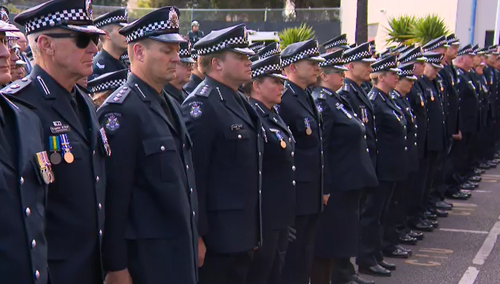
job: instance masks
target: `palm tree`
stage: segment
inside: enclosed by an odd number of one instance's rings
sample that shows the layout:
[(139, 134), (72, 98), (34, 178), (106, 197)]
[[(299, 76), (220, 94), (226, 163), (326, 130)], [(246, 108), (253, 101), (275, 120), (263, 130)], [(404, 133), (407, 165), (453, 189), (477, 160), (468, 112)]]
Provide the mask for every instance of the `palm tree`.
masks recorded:
[(414, 36), (416, 42), (418, 42), (422, 45), (424, 45), (431, 40), (450, 33), (443, 19), (442, 19), (437, 15), (428, 15), (428, 16), (418, 19), (414, 26), (413, 32)]
[(387, 44), (395, 43), (410, 44), (414, 43), (414, 27), (417, 22), (417, 18), (415, 16), (403, 15), (404, 16), (394, 17), (390, 18), (388, 22), (389, 26), (386, 30), (388, 34), (388, 38), (386, 40)]
[[(356, 27), (356, 43), (359, 44), (368, 41), (368, 0), (358, 0), (357, 5)], [(346, 1), (353, 1), (351, 0), (343, 0)]]
[(289, 45), (293, 43), (304, 41), (311, 39), (315, 37), (315, 33), (312, 27), (310, 27), (305, 24), (301, 24), (299, 27), (295, 27), (287, 28), (283, 30), (279, 33), (280, 43), (281, 50), (282, 49), (284, 49)]

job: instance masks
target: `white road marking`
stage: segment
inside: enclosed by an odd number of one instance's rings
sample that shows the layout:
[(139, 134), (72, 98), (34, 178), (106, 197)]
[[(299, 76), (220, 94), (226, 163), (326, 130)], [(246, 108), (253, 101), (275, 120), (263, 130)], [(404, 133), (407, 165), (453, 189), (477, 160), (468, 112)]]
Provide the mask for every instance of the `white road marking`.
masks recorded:
[(457, 207), (476, 207), (479, 205), (475, 204), (463, 203), (453, 202), (453, 205)]
[(475, 234), (487, 234), (490, 232), (486, 231), (468, 230), (460, 229), (442, 228), (439, 229), (440, 231), (453, 232), (472, 233)]
[(475, 281), (479, 273), (479, 271), (477, 268), (470, 266), (466, 271), (462, 277), (458, 284), (473, 284)]
[(500, 221), (497, 221), (489, 233), (480, 249), (477, 253), (473, 261), (473, 264), (478, 265), (483, 265), (485, 261), (486, 260), (493, 249), (500, 233)]

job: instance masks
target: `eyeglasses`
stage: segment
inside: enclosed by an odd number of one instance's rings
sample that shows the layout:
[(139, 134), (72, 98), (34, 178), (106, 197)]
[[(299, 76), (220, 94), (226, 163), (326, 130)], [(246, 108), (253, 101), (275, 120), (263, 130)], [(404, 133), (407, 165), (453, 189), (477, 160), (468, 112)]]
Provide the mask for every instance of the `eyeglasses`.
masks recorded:
[(188, 68), (193, 67), (194, 65), (194, 63), (184, 62), (180, 62), (176, 63), (180, 66), (182, 66)]
[[(76, 46), (81, 49), (83, 49), (87, 48), (91, 40), (96, 45), (97, 45), (99, 40), (99, 36), (98, 34), (78, 33), (51, 33), (49, 34), (43, 34), (46, 36), (54, 38), (71, 38), (75, 39)], [(35, 42), (39, 41), (36, 37)]]

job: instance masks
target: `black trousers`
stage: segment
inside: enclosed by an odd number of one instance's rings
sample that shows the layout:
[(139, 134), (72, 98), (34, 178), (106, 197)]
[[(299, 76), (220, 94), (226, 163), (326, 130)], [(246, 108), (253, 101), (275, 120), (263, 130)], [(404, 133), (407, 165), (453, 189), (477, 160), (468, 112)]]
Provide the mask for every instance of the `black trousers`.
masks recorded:
[(356, 260), (358, 265), (363, 266), (373, 266), (377, 264), (377, 261), (382, 261), (383, 257), (381, 252), (382, 246), (382, 237), (383, 229), (382, 224), (386, 211), (388, 203), (395, 186), (395, 182), (383, 181), (379, 181), (379, 185), (366, 195), (365, 203), (361, 205), (360, 226), (360, 235), (358, 256)]
[(419, 223), (422, 212), (426, 209), (423, 207), (425, 192), (426, 194), (426, 188), (428, 168), (428, 160), (426, 157), (422, 157), (419, 161), (419, 168), (417, 172), (410, 174), (410, 190), (408, 195), (410, 199), (407, 212), (408, 216), (408, 222), (413, 225)]
[(341, 284), (348, 283), (352, 278), (355, 273), (355, 269), (349, 258), (337, 258), (331, 259), (319, 258), (315, 258), (313, 266), (313, 270), (311, 276), (311, 284)]
[(256, 251), (249, 271), (246, 280), (246, 284), (274, 284), (279, 283), (280, 278), (285, 259), (288, 243), (289, 228), (279, 230), (271, 230), (263, 232), (263, 246)]
[(219, 254), (208, 251), (206, 252), (204, 264), (199, 270), (199, 284), (242, 284), (246, 283), (246, 277), (251, 266), (254, 254), (254, 251), (231, 254)]
[(398, 228), (406, 219), (407, 204), (407, 200), (409, 181), (407, 180), (405, 181), (397, 182), (394, 187), (392, 194), (388, 200), (382, 222), (383, 226), (382, 251), (393, 251), (399, 243), (400, 232)]
[(430, 151), (426, 153), (428, 165), (427, 170), (427, 180), (426, 180), (424, 196), (422, 205), (425, 209), (429, 208), (429, 204), (431, 203), (431, 194), (432, 190), (439, 182), (443, 178), (439, 176), (441, 174), (439, 170), (441, 159), (441, 153), (436, 151)]
[(309, 284), (309, 277), (311, 273), (314, 254), (314, 245), (316, 229), (318, 224), (319, 214), (315, 214), (313, 215), (297, 216), (295, 222), (294, 228), (296, 229), (297, 233), (295, 241), (289, 242), (285, 260), (285, 264), (283, 270), (281, 280), (281, 284)]

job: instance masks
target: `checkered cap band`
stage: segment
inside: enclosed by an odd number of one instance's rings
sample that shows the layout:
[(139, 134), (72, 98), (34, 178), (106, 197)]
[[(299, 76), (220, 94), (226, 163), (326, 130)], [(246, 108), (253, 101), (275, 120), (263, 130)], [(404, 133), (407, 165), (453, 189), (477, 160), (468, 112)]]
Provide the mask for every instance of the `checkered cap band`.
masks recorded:
[(197, 61), (198, 57), (198, 54), (196, 53), (191, 53), (191, 55), (190, 55), (193, 60)]
[(127, 42), (129, 43), (149, 35), (148, 34), (156, 31), (171, 30), (175, 32), (178, 32), (179, 28), (179, 21), (175, 21), (173, 22), (169, 20), (163, 20), (165, 21), (155, 22), (151, 23), (145, 26), (143, 26), (132, 32), (128, 35), (126, 37)]
[(227, 39), (214, 45), (205, 47), (200, 47), (202, 48), (197, 49), (198, 53), (198, 55), (205, 55), (223, 50), (224, 49), (233, 47), (248, 46), (248, 40), (247, 36), (238, 36), (240, 37), (235, 37)]
[(434, 50), (438, 48), (447, 44), (448, 43), (446, 39), (444, 39), (438, 42), (433, 45), (426, 48), (424, 49), (423, 47), (423, 51), (426, 52)]
[(275, 48), (277, 49), (274, 49), (267, 51), (261, 55), (259, 55), (261, 59), (269, 57), (275, 55), (280, 55), (281, 51), (281, 49), (279, 48)]
[(458, 56), (474, 53), (474, 48), (470, 47), (470, 48), (463, 49), (459, 51), (458, 50), (457, 56)]
[(191, 57), (191, 53), (190, 50), (186, 49), (180, 49), (179, 52), (179, 56), (182, 57)]
[(346, 45), (348, 44), (346, 39), (342, 39), (329, 43), (323, 47), (326, 49), (328, 49), (341, 45)]
[(252, 76), (253, 78), (266, 74), (277, 74), (275, 73), (281, 74), (281, 65), (279, 64), (270, 64), (272, 65), (268, 65), (260, 67), (254, 70), (252, 70)]
[(372, 65), (373, 72), (377, 72), (385, 70), (392, 68), (397, 68), (397, 62), (393, 61), (394, 62), (388, 62), (378, 66), (374, 66)]
[(427, 63), (441, 64), (442, 59), (441, 55), (440, 57), (430, 56), (428, 57), (427, 58)]
[(405, 58), (402, 58), (400, 61), (401, 64), (409, 62), (415, 60), (420, 57), (422, 57), (422, 53), (421, 52), (418, 52), (414, 53)]
[(412, 76), (414, 75), (414, 71), (410, 69), (406, 70), (402, 70), (401, 72), (398, 72), (398, 75), (401, 76)]
[(25, 23), (26, 33), (31, 33), (35, 32), (40, 29), (50, 26), (54, 26), (58, 23), (62, 21), (93, 21), (89, 17), (84, 9), (71, 9), (67, 10), (59, 11), (43, 16), (37, 17)]
[(318, 47), (314, 47), (303, 51), (297, 54), (290, 57), (284, 58), (282, 58), (282, 66), (285, 67), (290, 65), (300, 60), (309, 58), (313, 56), (319, 56), (319, 51)]
[(126, 83), (126, 79), (118, 79), (120, 80), (116, 80), (104, 82), (95, 86), (91, 88), (92, 93), (101, 92), (103, 91), (116, 89), (120, 87)]
[(126, 23), (128, 19), (123, 15), (119, 15), (121, 16), (115, 16), (99, 21), (94, 22), (94, 25), (98, 28), (102, 27), (109, 24), (116, 23)]
[(320, 62), (319, 65), (321, 67), (333, 66), (338, 65), (343, 65), (344, 63), (343, 59), (340, 57), (336, 58), (327, 59), (325, 62)]
[(363, 51), (349, 56), (348, 57), (344, 57), (344, 62), (345, 64), (363, 59), (370, 58), (372, 57), (372, 53), (369, 51)]

